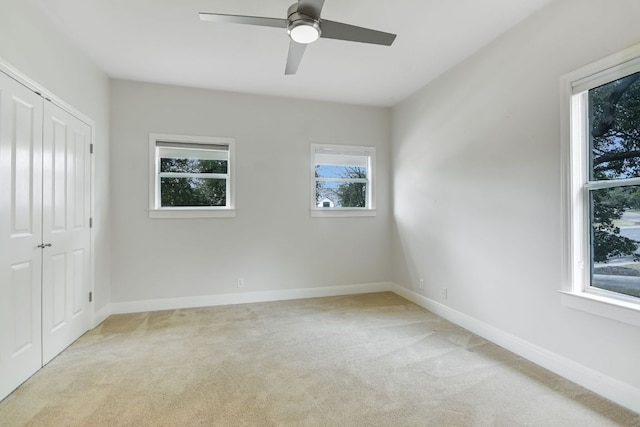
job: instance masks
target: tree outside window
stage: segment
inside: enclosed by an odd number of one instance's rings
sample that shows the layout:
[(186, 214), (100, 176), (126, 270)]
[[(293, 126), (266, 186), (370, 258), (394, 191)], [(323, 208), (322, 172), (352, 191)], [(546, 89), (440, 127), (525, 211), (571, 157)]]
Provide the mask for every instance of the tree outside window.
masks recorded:
[[(204, 178), (197, 176), (205, 174), (227, 174), (228, 164), (227, 160), (203, 160), (195, 158), (160, 158), (161, 183), (161, 207), (212, 206), (226, 206), (226, 179)], [(182, 175), (187, 173), (190, 177)]]
[(373, 169), (375, 149), (371, 147), (328, 145), (312, 144), (312, 150), (314, 197), (313, 210), (336, 211), (357, 210), (373, 212)]
[(588, 92), (590, 159), (590, 175), (587, 187), (590, 199), (592, 286), (640, 298), (640, 254), (638, 247), (640, 240), (640, 185), (632, 180), (640, 177), (640, 71), (592, 89)]
[(234, 158), (234, 140), (229, 138), (160, 134), (149, 134), (150, 173), (149, 214), (150, 218), (198, 218), (231, 217), (235, 216), (235, 198), (233, 194)]

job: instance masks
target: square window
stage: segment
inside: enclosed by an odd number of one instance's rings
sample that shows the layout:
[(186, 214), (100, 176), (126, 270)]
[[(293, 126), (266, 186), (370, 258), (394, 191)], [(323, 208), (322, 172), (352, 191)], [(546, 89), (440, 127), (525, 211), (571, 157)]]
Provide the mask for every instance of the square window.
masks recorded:
[(151, 134), (150, 139), (150, 217), (198, 217), (233, 216), (233, 139)]
[(312, 216), (375, 216), (374, 197), (374, 178), (375, 148), (371, 147), (312, 144), (311, 150), (312, 158), (312, 203), (311, 210)]

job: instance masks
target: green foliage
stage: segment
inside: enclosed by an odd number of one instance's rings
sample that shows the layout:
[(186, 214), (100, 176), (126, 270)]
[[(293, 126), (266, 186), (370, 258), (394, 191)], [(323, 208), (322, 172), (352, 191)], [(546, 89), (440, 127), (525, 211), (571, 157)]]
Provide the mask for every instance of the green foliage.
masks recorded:
[[(315, 199), (317, 203), (321, 198), (321, 192), (323, 188), (322, 182), (316, 180), (315, 185)], [(319, 176), (318, 170), (319, 166), (320, 165), (316, 165), (314, 173), (315, 173), (315, 177), (318, 178)]]
[(635, 210), (640, 210), (640, 187), (616, 187), (601, 191), (607, 191), (606, 199), (607, 203), (621, 208), (621, 214), (624, 207), (625, 208)]
[(631, 203), (638, 204), (639, 199), (637, 194), (638, 190), (632, 187), (621, 187), (611, 189), (597, 190), (592, 192), (593, 213), (592, 223), (593, 237), (593, 262), (605, 262), (611, 257), (618, 257), (628, 255), (635, 255), (638, 245), (635, 241), (620, 235), (620, 228), (616, 226), (614, 221), (621, 219), (622, 215)]
[[(336, 191), (339, 203), (342, 207), (366, 207), (366, 183), (352, 183), (348, 182), (340, 184)], [(356, 167), (346, 167), (342, 177), (351, 179), (366, 178), (366, 171), (364, 168)]]
[[(197, 207), (216, 206), (226, 206), (226, 179), (183, 177), (161, 177), (161, 206), (166, 207), (193, 206)], [(161, 172), (178, 173), (227, 173), (227, 161), (213, 160), (161, 158)]]
[[(640, 177), (640, 72), (588, 91), (590, 110), (592, 179), (598, 180)], [(617, 187), (619, 188), (592, 191), (592, 235), (593, 262), (605, 262), (612, 257), (632, 255), (637, 259), (638, 242), (620, 235), (620, 229), (614, 222), (620, 220), (626, 209), (640, 209), (640, 190), (635, 187)]]

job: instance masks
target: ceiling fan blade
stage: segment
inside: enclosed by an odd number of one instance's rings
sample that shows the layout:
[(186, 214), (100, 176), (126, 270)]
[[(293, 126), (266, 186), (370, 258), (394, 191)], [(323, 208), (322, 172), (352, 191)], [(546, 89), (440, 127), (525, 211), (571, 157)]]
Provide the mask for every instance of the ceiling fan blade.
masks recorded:
[(298, 0), (298, 11), (304, 13), (313, 17), (317, 19), (320, 17), (321, 12), (325, 0)]
[(307, 44), (303, 44), (292, 41), (290, 41), (288, 56), (285, 71), (285, 75), (289, 75), (296, 74), (297, 71), (304, 54)]
[(395, 34), (388, 33), (342, 23), (328, 20), (321, 20), (321, 37), (326, 38), (374, 44), (390, 46), (396, 38)]
[(285, 19), (261, 17), (234, 15), (212, 13), (200, 12), (199, 14), (200, 20), (205, 21), (242, 24), (264, 26), (282, 28), (287, 28), (287, 20)]

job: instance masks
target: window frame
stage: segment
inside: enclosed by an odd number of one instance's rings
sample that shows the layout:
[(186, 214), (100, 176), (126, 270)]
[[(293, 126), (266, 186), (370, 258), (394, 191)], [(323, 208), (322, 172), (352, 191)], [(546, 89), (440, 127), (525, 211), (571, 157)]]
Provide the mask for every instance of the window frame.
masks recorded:
[(640, 44), (569, 73), (561, 78), (562, 97), (561, 118), (562, 142), (562, 192), (563, 228), (562, 232), (563, 254), (563, 277), (560, 291), (562, 304), (568, 307), (629, 324), (640, 326), (640, 299), (622, 294), (597, 288), (591, 286), (591, 265), (590, 236), (591, 231), (590, 208), (590, 190), (634, 184), (640, 184), (640, 178), (621, 179), (614, 181), (590, 181), (588, 111), (588, 90), (613, 81), (630, 74), (640, 71)]
[[(149, 208), (148, 213), (150, 218), (226, 218), (235, 217), (235, 139), (231, 138), (149, 133)], [(225, 145), (228, 149), (228, 165), (227, 174), (206, 174), (206, 178), (226, 178), (226, 195), (227, 205), (206, 207), (199, 206), (189, 207), (160, 207), (160, 179), (164, 173), (159, 172), (160, 159), (158, 155), (160, 147), (158, 143), (184, 144), (187, 148), (202, 145), (204, 150), (209, 145)], [(183, 175), (188, 178), (193, 174), (185, 173), (173, 174), (174, 175)]]
[[(344, 145), (312, 143), (310, 147), (310, 215), (313, 217), (369, 217), (376, 216), (376, 206), (375, 202), (376, 186), (375, 180), (376, 172), (376, 148), (371, 146)], [(354, 154), (368, 157), (367, 178), (322, 178), (321, 181), (332, 182), (361, 182), (366, 184), (366, 207), (318, 207), (316, 199), (316, 183), (317, 179), (315, 175), (316, 154), (323, 151), (338, 154)]]

